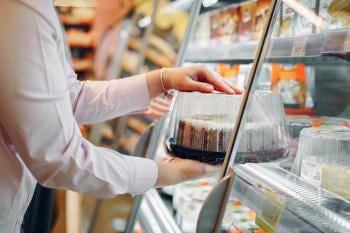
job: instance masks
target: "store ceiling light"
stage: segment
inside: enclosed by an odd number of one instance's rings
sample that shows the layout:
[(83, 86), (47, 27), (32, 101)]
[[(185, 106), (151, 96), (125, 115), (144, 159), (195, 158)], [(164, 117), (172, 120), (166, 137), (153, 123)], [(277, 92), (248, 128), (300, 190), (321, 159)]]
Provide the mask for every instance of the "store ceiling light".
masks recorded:
[(55, 0), (54, 2), (55, 6), (70, 7), (95, 7), (96, 5), (96, 0)]

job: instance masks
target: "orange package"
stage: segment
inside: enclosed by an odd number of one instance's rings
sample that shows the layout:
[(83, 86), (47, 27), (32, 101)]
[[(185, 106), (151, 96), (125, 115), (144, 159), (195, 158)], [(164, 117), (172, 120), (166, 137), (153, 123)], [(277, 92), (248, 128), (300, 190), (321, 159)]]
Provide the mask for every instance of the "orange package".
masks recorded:
[(291, 68), (286, 68), (278, 64), (273, 63), (272, 66), (271, 85), (272, 91), (280, 93), (284, 102), (286, 108), (303, 109), (305, 108), (307, 93), (307, 82), (305, 64), (298, 64)]

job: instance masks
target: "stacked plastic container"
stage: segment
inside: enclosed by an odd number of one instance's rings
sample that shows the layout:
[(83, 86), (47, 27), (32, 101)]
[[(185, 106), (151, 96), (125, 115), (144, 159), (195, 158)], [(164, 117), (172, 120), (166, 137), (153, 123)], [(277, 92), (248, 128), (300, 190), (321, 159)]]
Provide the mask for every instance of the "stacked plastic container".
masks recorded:
[(306, 128), (301, 131), (299, 142), (299, 146), (296, 161), (297, 170), (300, 171), (300, 176), (305, 180), (315, 185), (320, 186), (344, 197), (350, 200), (350, 130), (348, 127), (336, 126), (317, 127)]

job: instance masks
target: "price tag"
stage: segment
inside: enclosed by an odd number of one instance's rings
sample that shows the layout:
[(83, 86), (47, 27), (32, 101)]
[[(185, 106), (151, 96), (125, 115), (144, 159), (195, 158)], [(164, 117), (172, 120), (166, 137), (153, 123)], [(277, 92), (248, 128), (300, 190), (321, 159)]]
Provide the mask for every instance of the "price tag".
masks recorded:
[(312, 184), (316, 186), (320, 186), (321, 182), (321, 178), (323, 167), (324, 165), (316, 160), (315, 158), (309, 157), (305, 159), (303, 159), (301, 169), (301, 178), (305, 180), (307, 182)]
[(280, 203), (277, 195), (271, 192), (266, 192), (263, 199), (260, 203), (255, 222), (259, 227), (267, 233), (274, 233), (276, 230), (283, 213), (284, 208), (283, 204)]
[(292, 49), (291, 56), (305, 56), (306, 52), (306, 48), (308, 39), (308, 37), (295, 37), (293, 41), (293, 45)]
[(343, 52), (347, 53), (350, 52), (350, 31), (348, 31), (348, 32), (343, 45)]

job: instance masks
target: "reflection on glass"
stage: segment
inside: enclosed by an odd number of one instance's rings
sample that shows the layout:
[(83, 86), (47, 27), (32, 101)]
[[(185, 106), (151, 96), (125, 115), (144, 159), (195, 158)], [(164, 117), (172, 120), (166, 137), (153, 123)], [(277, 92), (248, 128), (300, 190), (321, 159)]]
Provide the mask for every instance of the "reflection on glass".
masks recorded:
[[(350, 1), (334, 0), (279, 0), (267, 34), (268, 38), (264, 43), (261, 56), (258, 61), (256, 72), (251, 84), (251, 88), (241, 122), (229, 164), (235, 171), (235, 178), (230, 201), (226, 208), (223, 226), (237, 225), (237, 220), (232, 214), (232, 204), (237, 198), (257, 214), (256, 223), (266, 232), (350, 232), (350, 226), (350, 107), (350, 82), (349, 78), (350, 70), (349, 60), (350, 44)], [(244, 230), (240, 232), (254, 232)]]

